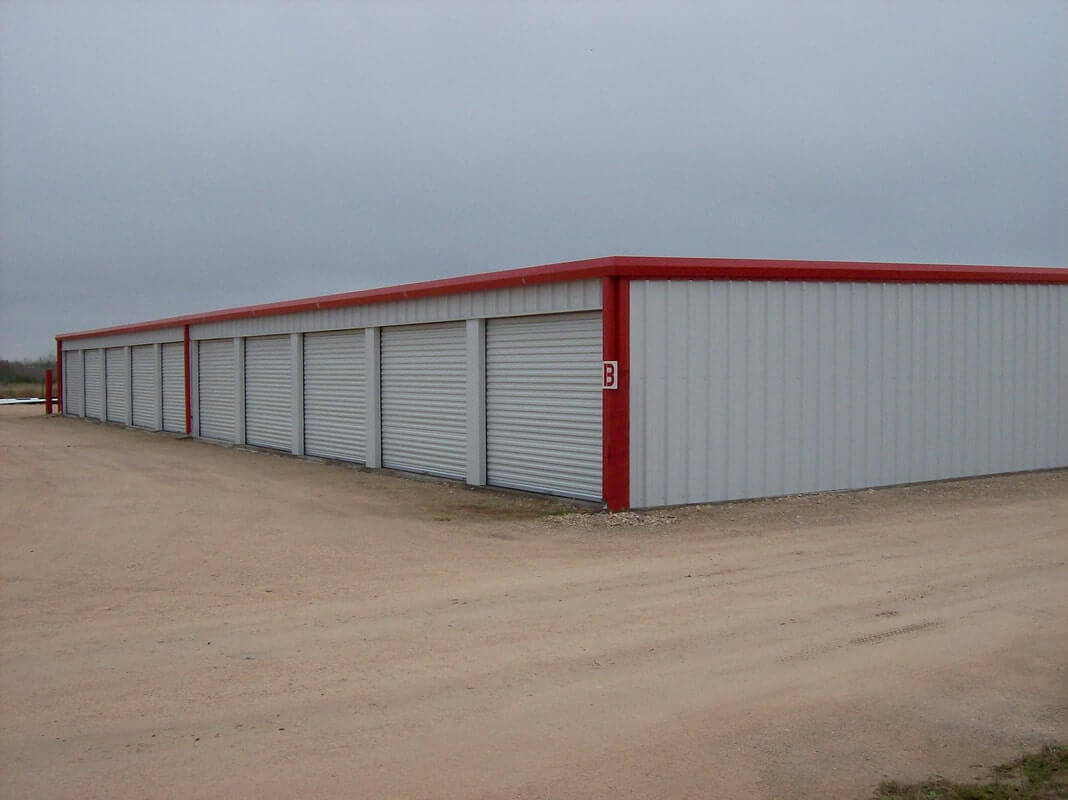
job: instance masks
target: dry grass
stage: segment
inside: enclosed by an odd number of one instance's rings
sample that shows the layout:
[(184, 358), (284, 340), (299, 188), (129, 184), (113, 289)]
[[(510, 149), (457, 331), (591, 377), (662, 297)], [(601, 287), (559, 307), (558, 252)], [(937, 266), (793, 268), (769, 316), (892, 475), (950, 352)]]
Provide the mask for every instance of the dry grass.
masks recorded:
[(10, 383), (0, 383), (0, 399), (14, 399), (25, 398), (44, 397), (44, 387), (43, 383), (33, 382), (12, 382)]

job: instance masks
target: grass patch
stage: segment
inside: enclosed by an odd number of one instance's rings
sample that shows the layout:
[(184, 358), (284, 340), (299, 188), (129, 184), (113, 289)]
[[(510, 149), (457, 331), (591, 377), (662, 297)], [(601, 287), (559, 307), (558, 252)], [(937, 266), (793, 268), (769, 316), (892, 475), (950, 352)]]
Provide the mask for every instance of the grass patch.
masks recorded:
[[(44, 397), (44, 387), (43, 383), (33, 382), (23, 382), (0, 382), (0, 399), (14, 399), (38, 397)], [(55, 388), (53, 392), (55, 395)]]
[(988, 781), (975, 783), (959, 783), (938, 779), (908, 785), (890, 781), (882, 783), (874, 795), (872, 800), (1063, 800), (1068, 797), (1068, 748), (1054, 744), (1034, 753), (1027, 754), (1013, 762), (995, 767)]
[(563, 516), (574, 513), (580, 513), (580, 510), (569, 506), (560, 506), (551, 508), (545, 512), (543, 516), (548, 517), (556, 517)]

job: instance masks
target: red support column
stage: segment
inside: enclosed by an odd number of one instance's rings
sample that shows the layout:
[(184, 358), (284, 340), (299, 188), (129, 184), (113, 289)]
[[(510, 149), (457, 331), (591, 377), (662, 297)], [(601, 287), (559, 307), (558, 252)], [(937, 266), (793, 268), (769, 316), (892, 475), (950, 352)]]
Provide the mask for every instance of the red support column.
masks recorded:
[(602, 316), (603, 360), (617, 362), (614, 388), (605, 388), (602, 392), (602, 449), (603, 453), (602, 488), (604, 502), (609, 511), (626, 510), (629, 506), (629, 329), (630, 325), (629, 280), (606, 276), (602, 281)]
[(53, 412), (53, 372), (51, 369), (47, 369), (45, 373), (45, 407), (46, 415), (51, 415)]
[(64, 411), (63, 384), (63, 363), (62, 340), (57, 338), (56, 343), (56, 392), (58, 400), (58, 404), (57, 413), (62, 415)]
[(185, 430), (187, 436), (192, 434), (191, 379), (190, 334), (190, 327), (187, 323), (184, 327), (184, 379), (185, 387), (184, 391), (185, 407)]

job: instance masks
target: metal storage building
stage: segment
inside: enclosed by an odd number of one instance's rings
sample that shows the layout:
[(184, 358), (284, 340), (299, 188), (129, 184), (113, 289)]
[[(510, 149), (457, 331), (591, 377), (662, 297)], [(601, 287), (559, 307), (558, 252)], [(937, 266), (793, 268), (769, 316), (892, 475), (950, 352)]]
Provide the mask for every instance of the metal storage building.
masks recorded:
[(608, 257), (199, 314), (56, 336), (63, 414), (290, 452), (601, 502), (613, 510), (847, 489), (1068, 466), (1068, 269), (907, 264)]

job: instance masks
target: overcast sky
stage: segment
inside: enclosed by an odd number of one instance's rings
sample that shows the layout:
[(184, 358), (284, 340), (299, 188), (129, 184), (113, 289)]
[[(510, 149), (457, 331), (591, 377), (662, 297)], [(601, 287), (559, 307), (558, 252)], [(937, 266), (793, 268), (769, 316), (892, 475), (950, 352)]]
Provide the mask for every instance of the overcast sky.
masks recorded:
[(617, 254), (915, 261), (1063, 266), (1068, 260), (1068, 4), (1065, 0), (679, 3), (255, 2), (66, 2), (4, 0), (0, 5), (0, 356), (23, 357), (49, 353), (55, 333), (223, 307), (549, 262)]

